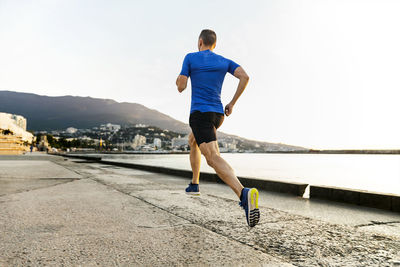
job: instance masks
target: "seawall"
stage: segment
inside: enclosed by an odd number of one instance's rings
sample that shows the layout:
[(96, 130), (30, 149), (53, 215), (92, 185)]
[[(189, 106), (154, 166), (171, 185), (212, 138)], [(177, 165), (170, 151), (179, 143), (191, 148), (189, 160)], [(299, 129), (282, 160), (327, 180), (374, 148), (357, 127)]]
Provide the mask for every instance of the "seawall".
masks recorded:
[[(249, 177), (238, 177), (244, 186), (249, 187), (256, 187), (261, 190), (289, 194), (294, 196), (303, 197), (309, 186), (309, 199), (320, 199), (345, 203), (397, 212), (400, 212), (400, 195), (387, 194), (362, 190), (334, 187), (309, 185), (305, 183), (287, 182), (283, 181), (248, 178)], [(89, 156), (62, 154), (54, 154), (60, 156), (81, 159), (88, 161), (128, 168), (137, 169), (151, 172), (167, 174), (190, 179), (192, 171), (171, 168), (154, 166), (139, 164), (104, 160), (99, 156)], [(218, 183), (224, 183), (215, 173), (206, 173), (202, 172), (199, 179), (206, 181)]]

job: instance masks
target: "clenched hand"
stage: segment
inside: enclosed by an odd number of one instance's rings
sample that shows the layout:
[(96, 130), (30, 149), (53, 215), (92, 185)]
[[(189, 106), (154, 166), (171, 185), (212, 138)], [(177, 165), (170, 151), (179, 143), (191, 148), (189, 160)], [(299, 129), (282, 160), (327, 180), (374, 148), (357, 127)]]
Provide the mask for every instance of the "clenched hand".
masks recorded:
[(225, 108), (225, 115), (227, 116), (231, 115), (231, 114), (233, 111), (233, 105), (234, 104), (230, 103), (226, 105)]

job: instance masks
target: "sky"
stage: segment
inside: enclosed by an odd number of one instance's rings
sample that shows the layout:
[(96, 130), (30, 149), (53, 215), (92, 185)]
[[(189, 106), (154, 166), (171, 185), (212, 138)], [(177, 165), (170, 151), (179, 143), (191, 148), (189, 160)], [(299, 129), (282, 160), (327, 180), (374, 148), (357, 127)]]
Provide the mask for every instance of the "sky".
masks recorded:
[[(217, 32), (217, 45), (214, 52), (235, 61), (243, 67), (251, 78), (248, 86), (234, 108), (232, 115), (225, 119), (220, 131), (256, 140), (295, 145), (318, 149), (400, 149), (400, 124), (397, 119), (400, 112), (400, 35), (398, 31), (400, 24), (400, 1), (313, 0), (217, 1), (213, 0), (193, 1), (174, 0), (164, 1), (43, 0), (31, 1), (0, 0), (0, 90), (7, 90), (53, 96), (72, 95), (113, 99), (119, 102), (139, 103), (187, 123), (190, 109), (190, 85), (181, 95), (177, 92), (175, 82), (186, 54), (197, 51), (197, 40), (201, 29), (210, 28)], [(228, 73), (222, 91), (222, 101), (224, 105), (231, 101), (239, 81)]]

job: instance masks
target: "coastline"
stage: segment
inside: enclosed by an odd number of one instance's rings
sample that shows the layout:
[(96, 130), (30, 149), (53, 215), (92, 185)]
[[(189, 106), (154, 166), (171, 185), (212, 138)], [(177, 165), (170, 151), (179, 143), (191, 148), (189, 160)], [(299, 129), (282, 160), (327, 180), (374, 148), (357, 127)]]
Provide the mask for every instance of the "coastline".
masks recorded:
[[(256, 187), (261, 190), (282, 193), (304, 198), (315, 199), (319, 199), (356, 205), (386, 210), (394, 212), (400, 212), (400, 195), (362, 190), (353, 189), (330, 186), (320, 186), (304, 183), (289, 182), (283, 181), (251, 178), (237, 176), (246, 187)], [(154, 166), (140, 164), (103, 160), (100, 156), (90, 156), (67, 154), (54, 154), (54, 155), (85, 160), (89, 162), (94, 162), (128, 168), (172, 175), (185, 178), (191, 177), (192, 173), (191, 171), (166, 167)], [(216, 183), (223, 183), (216, 174), (212, 173), (202, 172), (200, 178), (203, 180)]]

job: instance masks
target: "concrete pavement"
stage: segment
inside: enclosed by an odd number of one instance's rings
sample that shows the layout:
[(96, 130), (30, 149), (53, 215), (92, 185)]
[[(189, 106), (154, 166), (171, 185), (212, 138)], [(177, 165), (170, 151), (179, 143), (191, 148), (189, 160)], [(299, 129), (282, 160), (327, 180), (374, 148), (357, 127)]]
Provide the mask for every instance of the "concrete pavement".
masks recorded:
[[(45, 161), (0, 160), (1, 175), (0, 180), (0, 227), (1, 231), (0, 242), (0, 266), (40, 266), (44, 265), (89, 266), (132, 266), (143, 265), (147, 266), (184, 265), (242, 265), (291, 266), (283, 261), (230, 238), (211, 231), (184, 218), (173, 214), (137, 197), (132, 196), (96, 180), (100, 178), (93, 173), (92, 167), (85, 164), (65, 162), (52, 158), (56, 163)], [(129, 187), (141, 184), (141, 180), (134, 179), (131, 172), (130, 176), (120, 175), (118, 183), (125, 181)], [(37, 186), (33, 186), (29, 179), (39, 183), (41, 178), (31, 172), (29, 167), (34, 167), (36, 171), (52, 178)], [(7, 174), (14, 164), (19, 167)], [(58, 177), (52, 172), (60, 171)], [(136, 173), (141, 177), (148, 174)], [(53, 174), (46, 175), (46, 170)], [(57, 164), (63, 164), (66, 168)]]
[[(319, 266), (363, 266), (367, 265), (394, 266), (400, 261), (400, 233), (396, 230), (400, 225), (400, 214), (328, 202), (316, 202), (268, 192), (260, 192), (261, 223), (251, 230), (246, 226), (244, 213), (239, 207), (235, 196), (225, 184), (201, 183), (201, 197), (186, 196), (182, 191), (189, 181), (171, 176), (75, 160), (65, 160), (60, 157), (47, 156), (32, 158), (20, 157), (0, 157), (0, 227), (2, 234), (0, 238), (0, 266), (29, 265), (129, 265), (226, 265)], [(19, 172), (4, 166), (18, 166)], [(37, 172), (24, 168), (24, 164), (34, 168)]]

